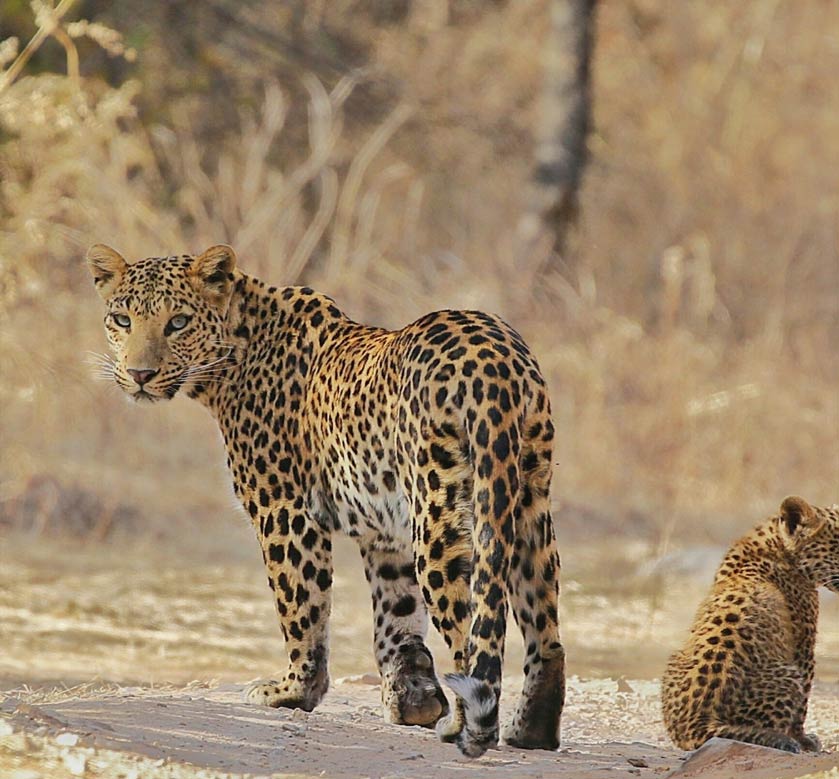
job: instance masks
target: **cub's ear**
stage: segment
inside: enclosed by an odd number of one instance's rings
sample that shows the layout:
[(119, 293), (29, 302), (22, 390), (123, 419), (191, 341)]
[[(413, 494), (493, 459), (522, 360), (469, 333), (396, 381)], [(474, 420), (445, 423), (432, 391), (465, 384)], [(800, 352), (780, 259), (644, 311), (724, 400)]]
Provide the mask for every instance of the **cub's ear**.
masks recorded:
[(781, 532), (790, 540), (798, 539), (805, 534), (812, 533), (820, 527), (821, 521), (817, 513), (802, 497), (791, 496), (784, 499), (780, 507), (779, 518)]
[(222, 306), (227, 302), (233, 283), (233, 274), (236, 264), (236, 258), (234, 250), (229, 245), (214, 245), (195, 258), (189, 272), (199, 290), (214, 304)]
[(86, 256), (86, 262), (93, 276), (95, 285), (101, 297), (106, 300), (115, 290), (127, 269), (128, 265), (124, 258), (114, 249), (103, 244), (95, 244), (88, 249)]

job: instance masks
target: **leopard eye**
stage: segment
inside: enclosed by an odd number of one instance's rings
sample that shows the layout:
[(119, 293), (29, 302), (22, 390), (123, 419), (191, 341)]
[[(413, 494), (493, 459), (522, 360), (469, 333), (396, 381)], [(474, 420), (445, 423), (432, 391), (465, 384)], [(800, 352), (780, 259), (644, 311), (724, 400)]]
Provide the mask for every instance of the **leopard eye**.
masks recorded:
[(178, 314), (171, 318), (168, 323), (170, 331), (182, 330), (190, 322), (190, 316), (183, 314)]
[(121, 328), (126, 328), (130, 327), (131, 321), (130, 317), (127, 315), (119, 313), (113, 313), (112, 316), (113, 321)]

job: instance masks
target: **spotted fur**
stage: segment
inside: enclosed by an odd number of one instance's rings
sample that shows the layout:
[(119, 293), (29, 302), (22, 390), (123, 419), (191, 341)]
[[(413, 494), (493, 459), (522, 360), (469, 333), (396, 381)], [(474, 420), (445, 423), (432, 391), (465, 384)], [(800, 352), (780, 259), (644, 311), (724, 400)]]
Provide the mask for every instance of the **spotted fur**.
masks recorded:
[[(441, 738), (456, 741), (463, 752), (476, 756), (498, 741), (498, 711), (508, 600), (526, 642), (524, 690), (504, 738), (521, 747), (557, 748), (564, 695), (564, 653), (560, 643), (557, 610), (559, 562), (549, 504), (554, 429), (545, 384), (535, 360), (520, 336), (499, 318), (475, 311), (438, 311), (394, 332), (366, 326), (349, 320), (329, 298), (304, 287), (272, 287), (239, 271), (230, 247), (214, 247), (201, 255), (144, 259), (129, 265), (112, 249), (96, 245), (87, 256), (97, 286), (108, 307), (105, 325), (115, 358), (113, 370), (115, 381), (136, 400), (169, 399), (182, 390), (205, 405), (217, 420), (224, 438), (234, 487), (258, 534), (288, 653), (288, 668), (278, 679), (253, 685), (247, 698), (265, 705), (313, 709), (328, 689), (328, 625), (332, 576), (331, 533), (340, 530), (357, 539), (373, 597), (375, 656), (381, 673), (384, 717), (392, 723), (437, 724)], [(457, 696), (452, 712), (439, 685), (425, 640), (428, 613), (451, 651), (458, 674), (451, 681)]]
[(839, 507), (815, 508), (799, 497), (790, 497), (783, 501), (779, 514), (762, 523), (732, 546), (717, 572), (712, 591), (699, 608), (687, 645), (671, 657), (662, 681), (663, 720), (672, 739), (682, 749), (695, 749), (714, 735), (795, 752), (820, 749), (818, 739), (803, 732), (813, 677), (819, 585), (839, 592)]

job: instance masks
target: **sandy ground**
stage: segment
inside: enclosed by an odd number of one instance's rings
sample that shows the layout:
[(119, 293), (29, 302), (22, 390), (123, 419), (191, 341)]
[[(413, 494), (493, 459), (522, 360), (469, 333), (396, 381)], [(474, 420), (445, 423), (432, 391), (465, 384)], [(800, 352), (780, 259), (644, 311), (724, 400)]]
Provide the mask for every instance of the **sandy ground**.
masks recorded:
[[(215, 779), (225, 775), (333, 777), (571, 777), (668, 776), (671, 772), (710, 779), (798, 777), (839, 765), (839, 599), (826, 600), (808, 729), (818, 734), (831, 754), (800, 757), (757, 748), (744, 754), (717, 751), (691, 760), (668, 743), (660, 718), (657, 677), (667, 655), (679, 643), (719, 552), (711, 550), (696, 577), (683, 571), (693, 558), (678, 560), (661, 576), (627, 547), (618, 550), (623, 568), (579, 550), (565, 572), (562, 608), (570, 676), (561, 752), (524, 752), (503, 747), (471, 762), (425, 729), (390, 726), (382, 722), (372, 660), (368, 598), (355, 549), (338, 543), (330, 668), (334, 683), (324, 703), (312, 714), (256, 708), (241, 703), (241, 684), (284, 666), (284, 651), (258, 554), (246, 536), (231, 541), (231, 548), (253, 551), (219, 559), (185, 558), (158, 548), (87, 547), (13, 541), (0, 546), (0, 778), (19, 779), (76, 776), (98, 777)], [(521, 642), (513, 629), (509, 634), (502, 719), (520, 684)], [(432, 634), (431, 645), (442, 671), (448, 668), (443, 644)], [(604, 580), (602, 571), (620, 571), (613, 580)], [(818, 775), (839, 779), (839, 770)]]
[[(453, 746), (440, 743), (430, 730), (386, 725), (378, 712), (378, 686), (354, 679), (337, 681), (322, 705), (313, 713), (257, 708), (241, 702), (241, 686), (225, 685), (212, 689), (193, 688), (163, 691), (127, 688), (45, 695), (9, 694), (0, 707), (0, 775), (14, 779), (69, 775), (95, 777), (192, 777), (200, 779), (227, 775), (353, 778), (426, 777), (453, 779), (460, 777), (579, 777), (583, 779), (641, 776), (690, 776), (705, 779), (740, 776), (756, 779), (779, 779), (829, 771), (839, 764), (839, 754), (800, 756), (751, 747), (683, 765), (687, 755), (665, 744), (658, 716), (658, 685), (647, 681), (621, 682), (621, 693), (616, 682), (571, 680), (564, 729), (568, 734), (559, 752), (524, 751), (503, 746), (474, 761), (462, 757)], [(836, 712), (837, 701), (818, 689), (815, 710)]]

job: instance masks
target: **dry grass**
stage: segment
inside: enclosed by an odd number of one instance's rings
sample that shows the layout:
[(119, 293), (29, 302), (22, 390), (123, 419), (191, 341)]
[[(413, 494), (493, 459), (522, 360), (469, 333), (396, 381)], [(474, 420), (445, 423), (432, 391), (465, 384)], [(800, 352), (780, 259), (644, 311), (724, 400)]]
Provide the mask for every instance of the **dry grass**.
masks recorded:
[[(729, 6), (639, 1), (603, 4), (599, 18), (595, 79), (596, 130), (575, 250), (558, 265), (547, 256), (519, 257), (514, 237), (537, 106), (542, 2), (499, 4), (484, 12), (455, 2), (376, 30), (353, 1), (319, 5), (305, 25), (333, 25), (349, 13), (355, 35), (368, 35), (371, 65), (399, 87), (397, 98), (368, 123), (344, 121), (362, 74), (329, 84), (305, 74), (308, 136), (280, 161), (276, 150), (297, 143), (287, 130), (292, 106), (282, 85), (268, 82), (258, 108), (222, 107), (238, 113), (239, 132), (208, 147), (190, 101), (173, 105), (169, 124), (147, 124), (136, 114), (137, 96), (150, 86), (133, 80), (113, 88), (92, 77), (21, 73), (0, 95), (0, 314), (1, 500), (15, 499), (43, 474), (102, 496), (138, 508), (151, 535), (190, 537), (191, 529), (230, 512), (220, 447), (205, 413), (185, 402), (152, 411), (127, 408), (116, 392), (89, 379), (85, 351), (102, 349), (99, 306), (79, 259), (88, 244), (104, 240), (131, 256), (199, 249), (218, 240), (234, 243), (247, 269), (280, 284), (307, 281), (336, 297), (351, 315), (393, 327), (438, 306), (476, 307), (502, 312), (532, 343), (551, 382), (559, 431), (557, 498), (595, 509), (591, 537), (617, 529), (652, 536), (662, 547), (692, 537), (730, 538), (794, 492), (827, 504), (839, 495), (839, 354), (839, 275), (835, 173), (839, 156), (838, 10), (832, 4), (798, 8), (767, 0)], [(120, 42), (99, 31), (99, 37), (119, 53)]]

